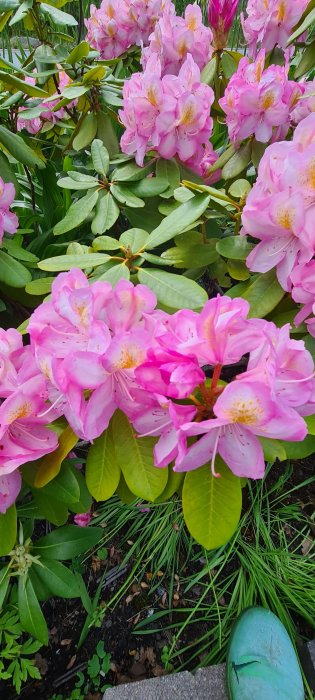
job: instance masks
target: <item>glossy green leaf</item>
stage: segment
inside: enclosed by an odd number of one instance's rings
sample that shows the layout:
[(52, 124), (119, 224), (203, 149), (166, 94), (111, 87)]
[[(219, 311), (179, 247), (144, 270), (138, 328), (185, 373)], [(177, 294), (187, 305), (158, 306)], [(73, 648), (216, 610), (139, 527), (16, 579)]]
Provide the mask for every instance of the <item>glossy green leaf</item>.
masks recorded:
[(251, 251), (254, 247), (254, 245), (248, 242), (246, 236), (227, 236), (217, 241), (216, 245), (216, 249), (218, 253), (224, 257), (231, 259), (238, 260), (245, 260)]
[(298, 460), (304, 459), (309, 456), (315, 453), (315, 436), (310, 434), (301, 442), (295, 442), (281, 441), (286, 453), (287, 459)]
[(36, 263), (39, 258), (32, 253), (18, 245), (15, 239), (9, 238), (4, 238), (2, 242), (2, 246), (6, 249), (11, 256), (19, 260), (32, 263)]
[(65, 189), (76, 190), (87, 190), (93, 188), (100, 186), (99, 185), (97, 178), (87, 176), (78, 181), (71, 177), (67, 177), (61, 178), (57, 181), (58, 186)]
[(113, 287), (120, 279), (124, 279), (129, 280), (130, 278), (130, 273), (129, 269), (126, 264), (122, 263), (114, 263), (114, 264), (99, 276), (98, 275), (98, 280), (110, 282)]
[(6, 513), (0, 513), (0, 556), (4, 556), (8, 554), (13, 549), (16, 542), (17, 532), (17, 517), (16, 508), (14, 504), (7, 509)]
[(37, 540), (33, 549), (34, 553), (43, 557), (47, 560), (62, 560), (60, 561), (70, 560), (83, 554), (93, 547), (98, 544), (103, 534), (103, 529), (99, 527), (89, 527), (81, 528), (75, 525), (68, 525), (58, 528)]
[(220, 473), (220, 477), (214, 477), (211, 472), (210, 464), (188, 472), (185, 477), (182, 493), (183, 512), (185, 521), (189, 531), (196, 541), (207, 549), (214, 549), (227, 543), (233, 535), (237, 527), (241, 513), (242, 500), (240, 479), (233, 474), (218, 456), (216, 462), (216, 472)]
[(117, 460), (113, 438), (112, 429), (111, 424), (101, 436), (94, 440), (93, 444), (89, 447), (85, 472), (87, 485), (90, 492), (96, 501), (104, 501), (111, 497), (116, 491), (120, 478), (121, 471)]
[(64, 565), (53, 559), (46, 559), (42, 556), (40, 562), (43, 565), (36, 568), (36, 573), (38, 577), (51, 592), (54, 595), (67, 599), (80, 597), (76, 578), (74, 573)]
[(91, 226), (92, 233), (95, 235), (101, 234), (112, 228), (119, 216), (120, 210), (113, 196), (108, 192), (101, 191), (96, 204), (95, 215), (92, 221)]
[(200, 309), (206, 302), (208, 298), (206, 291), (194, 281), (182, 275), (177, 275), (157, 269), (151, 269), (139, 268), (138, 275), (139, 282), (148, 285), (156, 295), (160, 303), (171, 308), (176, 309), (186, 308), (193, 309)]
[(32, 277), (30, 271), (21, 264), (20, 262), (9, 255), (2, 250), (0, 250), (0, 281), (9, 286), (16, 288), (23, 288), (27, 283), (31, 281)]
[(249, 316), (254, 317), (263, 318), (273, 310), (281, 300), (285, 293), (278, 281), (274, 269), (264, 274), (253, 275), (249, 281), (236, 285), (228, 291), (228, 295), (233, 298), (240, 296), (250, 303), (250, 309)]
[(106, 148), (103, 143), (100, 139), (94, 139), (91, 145), (91, 154), (94, 168), (97, 173), (102, 176), (106, 176), (109, 166), (109, 154)]
[(168, 187), (168, 182), (165, 178), (157, 176), (158, 177), (147, 177), (134, 183), (130, 183), (129, 187), (134, 194), (140, 197), (153, 197), (159, 195), (165, 191)]
[(44, 277), (33, 280), (26, 284), (25, 290), (28, 294), (42, 296), (49, 294), (51, 290), (51, 285), (55, 278), (53, 277)]
[(294, 78), (297, 79), (301, 77), (313, 68), (315, 64), (315, 39), (306, 47), (303, 53), (302, 57), (295, 70), (294, 74)]
[(110, 236), (99, 236), (93, 241), (92, 246), (95, 251), (114, 251), (119, 249), (120, 247), (120, 243), (114, 238)]
[(165, 488), (161, 495), (156, 499), (156, 502), (161, 503), (168, 501), (176, 492), (180, 492), (184, 479), (184, 473), (174, 472), (172, 466), (168, 466), (168, 480)]
[(77, 267), (83, 270), (96, 267), (103, 264), (109, 260), (109, 256), (105, 254), (95, 253), (79, 255), (66, 255), (49, 258), (38, 263), (38, 267), (43, 270), (52, 272), (53, 271), (59, 272), (60, 271), (68, 271), (73, 267)]
[(8, 589), (10, 581), (10, 566), (9, 565), (2, 567), (0, 570), (0, 610), (2, 609), (3, 605)]
[(201, 267), (214, 262), (219, 257), (215, 247), (215, 239), (207, 244), (185, 245), (185, 236), (183, 236), (183, 245), (173, 247), (165, 251), (161, 254), (161, 258), (169, 260), (171, 264), (180, 269), (183, 268), (187, 269), (188, 268)]
[(303, 33), (315, 22), (315, 8), (314, 8), (307, 14), (304, 20), (300, 23), (298, 27), (290, 36), (287, 42), (287, 46), (289, 46)]
[(66, 62), (72, 65), (81, 61), (81, 59), (87, 57), (89, 53), (90, 49), (88, 42), (84, 41), (82, 41), (70, 52), (66, 60)]
[(220, 169), (222, 169), (225, 165), (232, 157), (236, 152), (235, 148), (233, 144), (229, 144), (212, 166), (210, 167), (208, 171), (208, 175), (215, 172)]
[(123, 246), (128, 249), (134, 254), (138, 253), (145, 245), (149, 237), (148, 231), (138, 228), (133, 228), (127, 230), (122, 233), (119, 239), (119, 243)]
[(112, 174), (112, 182), (132, 182), (140, 180), (148, 175), (152, 170), (154, 166), (154, 161), (150, 161), (150, 162), (142, 167), (139, 166), (134, 162), (129, 163), (116, 168)]
[(97, 119), (95, 113), (89, 112), (85, 117), (81, 124), (78, 132), (74, 138), (72, 144), (74, 150), (79, 151), (85, 148), (92, 142), (96, 135), (97, 131)]
[(205, 212), (210, 200), (210, 195), (204, 194), (197, 194), (194, 198), (182, 204), (174, 211), (163, 219), (159, 226), (152, 231), (146, 244), (146, 249), (150, 250), (173, 238), (175, 236), (183, 232), (183, 230), (196, 221)]
[(266, 461), (273, 463), (278, 459), (280, 461), (286, 460), (287, 456), (286, 451), (283, 444), (278, 440), (261, 437), (258, 438), (263, 448), (264, 456)]
[(257, 169), (262, 158), (268, 145), (269, 144), (262, 143), (254, 139), (252, 143), (252, 148), (251, 157), (253, 164), (255, 167)]
[(165, 489), (168, 477), (168, 473), (166, 469), (159, 469), (154, 466), (153, 451), (155, 439), (150, 437), (139, 438), (135, 436), (134, 430), (127, 417), (119, 411), (116, 411), (113, 418), (113, 437), (118, 461), (128, 488), (137, 496), (149, 501), (154, 501), (162, 492)]
[(84, 196), (72, 204), (71, 205), (68, 210), (65, 217), (54, 226), (53, 233), (56, 235), (61, 235), (78, 227), (85, 221), (95, 206), (98, 199), (98, 191), (88, 191), (88, 193)]
[(122, 204), (132, 208), (138, 208), (144, 206), (144, 201), (138, 197), (124, 184), (112, 184), (110, 187), (110, 191), (115, 198)]
[(78, 23), (76, 19), (71, 15), (63, 11), (52, 5), (40, 2), (39, 7), (40, 12), (47, 16), (51, 18), (55, 24), (63, 26), (76, 26)]
[(244, 281), (250, 279), (250, 272), (244, 261), (239, 260), (227, 260), (227, 269), (229, 274), (232, 279), (239, 281)]
[(251, 144), (247, 142), (237, 150), (223, 167), (222, 170), (222, 178), (226, 180), (233, 179), (242, 173), (247, 167), (251, 160)]
[(47, 645), (48, 643), (48, 632), (47, 625), (36, 596), (34, 590), (32, 583), (29, 577), (18, 576), (18, 606), (21, 625), (25, 632), (27, 632), (33, 637), (39, 640), (42, 644)]
[(68, 509), (66, 505), (60, 501), (51, 497), (46, 495), (43, 489), (33, 489), (33, 495), (35, 502), (39, 509), (40, 517), (48, 520), (53, 524), (57, 526), (63, 525), (67, 522), (68, 516)]
[(223, 51), (223, 53), (221, 57), (221, 64), (224, 76), (229, 81), (232, 76), (237, 70), (238, 64), (233, 57), (229, 52)]
[(30, 96), (35, 97), (39, 97), (44, 98), (48, 96), (48, 93), (35, 85), (30, 85), (23, 80), (19, 78), (12, 74), (0, 70), (0, 81), (5, 84), (17, 90), (21, 91)]
[(218, 63), (217, 56), (214, 56), (204, 67), (201, 72), (200, 79), (201, 82), (206, 84), (210, 86), (212, 86), (215, 77), (218, 72)]
[(49, 495), (58, 500), (66, 504), (67, 506), (79, 500), (80, 494), (80, 490), (79, 485), (71, 468), (70, 465), (64, 464), (61, 469), (58, 475), (43, 487), (45, 493), (49, 498)]
[(11, 132), (6, 127), (1, 125), (0, 128), (0, 144), (18, 161), (27, 166), (32, 168), (36, 166), (41, 169), (45, 167), (45, 160), (43, 156), (39, 157), (39, 155), (28, 146), (20, 135)]
[(242, 178), (233, 182), (228, 191), (231, 196), (238, 199), (244, 198), (249, 192), (251, 190), (251, 186), (248, 180)]
[(161, 193), (161, 197), (167, 199), (173, 196), (174, 190), (179, 187), (180, 183), (180, 172), (179, 167), (175, 159), (168, 160), (161, 158), (159, 158), (156, 165), (156, 176), (163, 179), (166, 179), (168, 183), (168, 188)]
[(12, 182), (15, 188), (15, 196), (17, 199), (20, 191), (20, 187), (14, 171), (7, 157), (4, 153), (0, 151), (0, 170), (2, 179), (5, 183)]
[(125, 504), (129, 504), (135, 500), (135, 495), (130, 491), (122, 474), (121, 475), (121, 476), (119, 484), (117, 488), (116, 492), (121, 501)]

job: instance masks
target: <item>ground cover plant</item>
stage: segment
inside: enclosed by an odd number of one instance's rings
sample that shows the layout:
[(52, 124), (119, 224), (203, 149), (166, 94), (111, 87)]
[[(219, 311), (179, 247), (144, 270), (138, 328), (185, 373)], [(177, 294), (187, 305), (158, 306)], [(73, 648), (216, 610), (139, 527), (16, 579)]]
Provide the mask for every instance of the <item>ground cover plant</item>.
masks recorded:
[[(220, 547), (235, 547), (241, 560), (264, 568), (264, 556), (237, 546), (237, 533), (242, 529), (249, 496), (255, 501), (267, 468), (279, 475), (287, 462), (307, 458), (315, 451), (314, 353), (315, 349), (315, 202), (314, 157), (315, 149), (314, 2), (273, 0), (266, 3), (210, 0), (208, 6), (186, 5), (181, 12), (168, 0), (103, 0), (99, 7), (71, 6), (62, 1), (0, 0), (0, 24), (4, 49), (0, 57), (0, 400), (0, 602), (13, 626), (17, 660), (0, 668), (4, 680), (12, 676), (16, 689), (39, 669), (26, 657), (50, 640), (44, 605), (55, 596), (80, 599), (88, 616), (78, 644), (82, 644), (90, 629), (102, 625), (106, 613), (99, 605), (100, 591), (86, 592), (84, 555), (103, 539), (102, 503), (120, 498), (129, 521), (129, 504), (140, 498), (139, 508), (145, 511), (167, 504), (162, 519), (178, 515), (190, 558), (194, 541), (220, 558)], [(272, 538), (261, 511), (258, 532), (271, 547)], [(166, 667), (173, 667), (176, 642), (163, 650)], [(280, 593), (259, 592), (261, 602), (270, 604)], [(273, 566), (286, 567), (286, 560), (272, 553)], [(239, 18), (228, 37), (237, 11)], [(238, 587), (245, 585), (233, 572)]]

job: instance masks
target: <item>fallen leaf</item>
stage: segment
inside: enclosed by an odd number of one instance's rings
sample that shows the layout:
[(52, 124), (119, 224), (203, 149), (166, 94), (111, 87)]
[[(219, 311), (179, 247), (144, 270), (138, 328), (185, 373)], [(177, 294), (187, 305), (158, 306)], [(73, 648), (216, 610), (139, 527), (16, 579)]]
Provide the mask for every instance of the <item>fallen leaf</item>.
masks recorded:
[(303, 555), (305, 555), (309, 553), (313, 545), (313, 539), (310, 537), (306, 537), (303, 541), (301, 545), (301, 550)]
[(48, 670), (48, 663), (46, 659), (39, 653), (35, 653), (35, 666), (37, 667), (43, 677), (47, 672)]
[(70, 670), (73, 667), (76, 660), (76, 656), (77, 656), (76, 654), (72, 656), (67, 666), (66, 665), (66, 670)]
[(72, 643), (72, 639), (63, 639), (60, 641), (60, 645), (63, 646), (68, 646)]

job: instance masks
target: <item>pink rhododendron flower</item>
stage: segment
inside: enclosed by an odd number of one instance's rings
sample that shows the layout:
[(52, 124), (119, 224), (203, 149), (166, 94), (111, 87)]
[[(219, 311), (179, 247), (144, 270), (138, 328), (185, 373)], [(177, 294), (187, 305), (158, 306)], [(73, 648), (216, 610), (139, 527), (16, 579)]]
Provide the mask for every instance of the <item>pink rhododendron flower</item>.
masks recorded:
[(293, 286), (291, 293), (294, 300), (298, 303), (303, 305), (294, 320), (294, 321), (297, 326), (305, 320), (309, 331), (314, 336), (314, 325), (315, 319), (313, 318), (315, 301), (315, 260), (314, 259), (303, 265), (297, 265), (292, 271), (290, 277)]
[(315, 205), (314, 166), (315, 144), (315, 114), (313, 113), (300, 123), (296, 129), (292, 142), (278, 143), (268, 147), (259, 165), (257, 181), (248, 196), (242, 215), (243, 228), (241, 233), (249, 235), (260, 240), (247, 258), (247, 265), (252, 271), (265, 272), (276, 267), (278, 280), (286, 291), (290, 291), (292, 287), (291, 275), (298, 264), (303, 266), (312, 260), (315, 250), (315, 231), (314, 227)]
[(14, 234), (17, 230), (19, 223), (16, 214), (10, 211), (10, 207), (14, 201), (15, 195), (15, 189), (13, 183), (5, 183), (0, 176), (0, 246), (2, 241), (4, 233)]
[(291, 117), (291, 121), (295, 124), (297, 124), (304, 119), (310, 114), (315, 111), (315, 79), (312, 81), (302, 82), (298, 83), (301, 92), (299, 96), (296, 100), (290, 115)]
[[(47, 99), (42, 101), (41, 106), (42, 110), (39, 117), (37, 117), (30, 119), (23, 117), (23, 113), (29, 106), (19, 108), (17, 123), (17, 127), (18, 131), (25, 129), (33, 135), (38, 133), (41, 129), (45, 121), (54, 124), (59, 120), (68, 117), (64, 107), (60, 107), (60, 109), (53, 111), (53, 108), (57, 105), (61, 98), (56, 91), (56, 95), (55, 99)], [(60, 70), (58, 74), (58, 88), (60, 92), (73, 81), (71, 79), (65, 71)], [(30, 76), (26, 76), (25, 80), (29, 85), (36, 85), (36, 79)], [(77, 104), (77, 98), (68, 103), (67, 108), (70, 109)], [(32, 107), (32, 102), (30, 102), (29, 107)]]
[(209, 0), (208, 5), (208, 18), (209, 24), (213, 32), (213, 44), (216, 49), (221, 50), (226, 47), (229, 31), (233, 23), (239, 2), (239, 0)]
[(126, 129), (121, 140), (121, 149), (128, 154), (135, 154), (136, 162), (142, 166), (146, 150), (153, 147), (162, 157), (169, 159), (176, 155), (184, 162), (189, 161), (197, 154), (200, 161), (212, 129), (212, 120), (210, 116), (210, 107), (214, 98), (213, 89), (200, 82), (200, 70), (189, 53), (177, 76), (164, 75), (161, 79), (161, 68), (158, 60), (151, 56), (143, 73), (135, 73), (130, 80), (125, 82), (123, 91), (124, 109), (119, 112), (120, 118)]
[(273, 400), (270, 389), (267, 385), (258, 381), (252, 382), (241, 380), (232, 383), (225, 387), (216, 402), (213, 409), (215, 418), (204, 421), (190, 423), (181, 426), (181, 431), (188, 436), (197, 435), (203, 435), (200, 439), (190, 447), (186, 448), (183, 455), (176, 458), (175, 471), (188, 471), (196, 468), (206, 463), (211, 459), (212, 470), (215, 475), (214, 467), (216, 454), (220, 454), (223, 459), (232, 471), (239, 476), (254, 478), (262, 478), (265, 468), (263, 450), (257, 436), (297, 441), (303, 440), (307, 433), (306, 423), (295, 410), (285, 406), (278, 401)]
[(180, 430), (181, 425), (193, 420), (197, 412), (196, 406), (175, 404), (161, 396), (157, 396), (155, 400), (152, 398), (152, 405), (145, 410), (143, 408), (138, 412), (138, 416), (133, 420), (133, 426), (139, 435), (139, 439), (145, 436), (159, 436), (159, 439), (155, 445), (154, 450), (154, 462), (156, 467), (165, 467), (177, 457), (179, 448), (179, 442), (183, 439)]
[(186, 7), (184, 17), (177, 16), (174, 12), (172, 7), (165, 10), (163, 14), (157, 23), (153, 32), (149, 38), (149, 46), (142, 51), (142, 56), (141, 61), (144, 69), (148, 62), (151, 57), (160, 62), (162, 75), (172, 74), (177, 76), (189, 53), (195, 62), (201, 70), (210, 59), (212, 55), (212, 34), (211, 30), (203, 25), (202, 20), (202, 15), (200, 7), (196, 4), (191, 4)]
[(290, 33), (301, 17), (308, 4), (308, 0), (248, 0), (246, 10), (247, 18), (241, 12), (241, 19), (243, 31), (248, 50), (249, 56), (255, 57), (259, 48), (264, 48), (268, 52), (272, 50), (277, 45), (285, 50)]
[(184, 356), (174, 351), (158, 349), (154, 350), (149, 349), (146, 359), (135, 371), (135, 375), (140, 385), (144, 387), (147, 391), (152, 391), (156, 394), (160, 394), (179, 399), (187, 397), (194, 389), (199, 384), (205, 382), (205, 376), (202, 370), (200, 369), (196, 358), (188, 355)]
[(170, 0), (102, 0), (99, 10), (92, 4), (90, 8), (90, 16), (85, 22), (87, 29), (87, 40), (91, 46), (99, 51), (102, 59), (112, 59), (125, 52), (130, 46), (147, 44), (149, 36), (152, 32), (157, 21), (164, 11), (174, 13), (175, 9)]
[(232, 364), (238, 362), (243, 355), (261, 343), (262, 333), (253, 321), (247, 319), (249, 308), (248, 302), (240, 298), (231, 299), (227, 296), (218, 296), (208, 301), (200, 313), (182, 309), (171, 316), (167, 324), (167, 331), (160, 339), (163, 344), (174, 347), (177, 352), (186, 355), (196, 355), (201, 365), (209, 364), (214, 366), (219, 365)]
[(8, 509), (15, 501), (21, 489), (22, 481), (21, 476), (18, 470), (16, 470), (9, 474), (0, 474), (0, 513), (4, 514)]
[(91, 519), (91, 515), (89, 511), (88, 513), (84, 513), (76, 514), (74, 517), (74, 522), (77, 526), (81, 527), (85, 527), (90, 524)]
[(249, 59), (245, 57), (239, 62), (238, 69), (232, 76), (225, 91), (224, 97), (219, 100), (219, 104), (226, 114), (226, 122), (230, 138), (233, 142), (239, 142), (254, 133), (257, 140), (266, 143), (272, 138), (274, 129), (281, 127), (280, 135), (284, 138), (290, 126), (290, 111), (296, 100), (303, 91), (296, 82), (287, 80), (288, 67), (271, 65), (264, 70), (265, 53), (263, 49), (258, 55), (254, 63), (249, 63)]

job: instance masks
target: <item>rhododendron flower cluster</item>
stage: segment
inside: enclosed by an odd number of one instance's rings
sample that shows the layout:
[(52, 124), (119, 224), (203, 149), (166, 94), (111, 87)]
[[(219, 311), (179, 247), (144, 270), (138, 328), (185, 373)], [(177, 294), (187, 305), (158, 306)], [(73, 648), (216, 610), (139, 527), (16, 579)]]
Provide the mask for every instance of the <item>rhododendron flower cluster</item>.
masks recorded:
[(153, 147), (160, 156), (169, 159), (176, 155), (184, 162), (189, 161), (190, 167), (200, 165), (203, 156), (210, 157), (205, 148), (212, 130), (212, 120), (210, 116), (210, 107), (214, 99), (214, 94), (210, 87), (200, 82), (200, 70), (189, 53), (177, 76), (169, 75), (161, 76), (161, 64), (155, 56), (151, 56), (143, 73), (135, 73), (123, 86), (124, 109), (119, 112), (120, 118), (126, 129), (121, 139), (121, 147), (123, 152), (134, 155), (138, 164), (142, 165), (146, 151)]
[(315, 112), (315, 78), (313, 81), (299, 82), (299, 88), (301, 91), (301, 96), (297, 101), (291, 113), (291, 120), (293, 124), (297, 124), (309, 115), (310, 113)]
[[(268, 147), (259, 165), (257, 181), (248, 196), (242, 217), (243, 227), (242, 233), (261, 240), (248, 255), (247, 264), (252, 271), (265, 272), (276, 267), (278, 280), (286, 291), (292, 291), (292, 296), (297, 302), (305, 304), (305, 308), (297, 317), (297, 323), (315, 313), (315, 271), (313, 257), (315, 253), (315, 167), (315, 112), (300, 122), (295, 131), (292, 141), (276, 143)], [(315, 335), (314, 318), (307, 320), (310, 332)]]
[[(17, 127), (18, 132), (25, 128), (30, 134), (37, 134), (41, 129), (45, 121), (54, 124), (60, 119), (64, 119), (67, 113), (64, 107), (61, 107), (57, 110), (53, 111), (53, 109), (58, 103), (60, 97), (57, 92), (55, 99), (50, 99), (49, 101), (43, 100), (41, 104), (42, 111), (39, 116), (31, 119), (27, 119), (23, 117), (23, 112), (29, 107), (20, 107), (18, 112)], [(58, 89), (60, 92), (72, 82), (71, 79), (65, 71), (60, 70), (58, 76)], [(26, 76), (25, 81), (31, 85), (36, 85), (36, 79), (30, 76)], [(70, 109), (77, 104), (77, 99), (73, 99), (66, 107)]]
[(19, 224), (16, 214), (10, 211), (10, 208), (14, 200), (15, 196), (15, 189), (13, 183), (4, 183), (3, 179), (0, 176), (0, 245), (3, 238), (4, 233), (6, 232), (12, 235), (16, 232)]
[(208, 7), (208, 18), (209, 24), (213, 32), (213, 44), (216, 50), (221, 50), (226, 47), (229, 32), (234, 20), (235, 15), (237, 11), (239, 0), (209, 0)]
[(264, 48), (268, 52), (272, 50), (277, 45), (285, 50), (290, 33), (301, 17), (308, 4), (308, 0), (249, 0), (246, 8), (247, 18), (241, 12), (241, 21), (249, 57), (255, 57), (259, 48)]
[(247, 56), (240, 60), (237, 71), (233, 74), (225, 91), (224, 97), (219, 100), (220, 106), (226, 114), (226, 121), (230, 139), (235, 142), (241, 141), (254, 133), (257, 140), (266, 143), (272, 138), (285, 138), (290, 125), (290, 114), (298, 99), (303, 93), (302, 84), (288, 79), (287, 72), (287, 67), (276, 65), (271, 65), (264, 70), (265, 60), (265, 50), (261, 50), (254, 63), (250, 63)]
[(165, 9), (174, 14), (176, 9), (170, 0), (102, 0), (99, 10), (94, 4), (90, 8), (90, 16), (85, 22), (87, 29), (87, 40), (91, 46), (99, 51), (101, 59), (112, 59), (123, 53), (132, 45), (142, 45), (147, 43), (157, 21)]
[(169, 74), (177, 75), (186, 58), (188, 53), (192, 56), (199, 68), (202, 69), (210, 59), (212, 55), (212, 34), (211, 30), (203, 25), (200, 7), (196, 4), (192, 5), (191, 4), (186, 7), (184, 17), (177, 16), (171, 6), (164, 10), (163, 14), (155, 26), (154, 32), (149, 36), (149, 44), (147, 48), (143, 49), (141, 61), (144, 69), (152, 56), (160, 61), (161, 67), (162, 75)]

